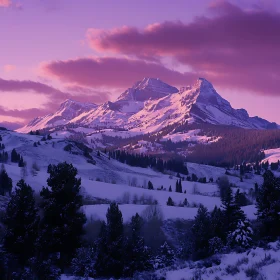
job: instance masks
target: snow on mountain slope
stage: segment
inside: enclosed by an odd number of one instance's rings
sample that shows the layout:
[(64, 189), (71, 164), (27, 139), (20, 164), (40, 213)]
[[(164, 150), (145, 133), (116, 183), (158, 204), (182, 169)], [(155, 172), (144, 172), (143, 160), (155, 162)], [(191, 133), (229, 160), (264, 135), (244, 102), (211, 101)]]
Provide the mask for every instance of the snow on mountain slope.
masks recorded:
[(59, 109), (55, 113), (47, 115), (48, 116), (40, 117), (36, 118), (30, 122), (25, 126), (24, 127), (17, 130), (19, 132), (28, 132), (31, 130), (39, 130), (48, 127), (54, 127), (67, 124), (71, 120), (79, 115), (97, 107), (97, 105), (92, 103), (83, 103), (69, 99), (68, 99), (60, 105)]
[(173, 93), (177, 93), (178, 89), (167, 84), (163, 82), (159, 79), (149, 78), (145, 78), (141, 81), (138, 81), (133, 87), (128, 89), (123, 93), (120, 96), (117, 100), (119, 101), (121, 100), (132, 101), (130, 100), (137, 101), (143, 101), (141, 102), (151, 99), (157, 99), (168, 95)]
[[(122, 204), (128, 204), (128, 206), (123, 205), (127, 218), (131, 217), (135, 211), (140, 212), (155, 199), (165, 215), (163, 219), (174, 218), (183, 218), (187, 219), (192, 218), (196, 215), (197, 206), (201, 203), (211, 209), (220, 204), (220, 200), (217, 196), (217, 185), (213, 183), (204, 184), (196, 182), (182, 181), (182, 189), (187, 193), (176, 193), (175, 188), (177, 177), (160, 173), (148, 168), (132, 167), (121, 163), (112, 159), (109, 160), (107, 155), (102, 153), (99, 158), (94, 150), (91, 154), (96, 162), (96, 165), (92, 165), (83, 154), (83, 152), (76, 148), (75, 153), (69, 153), (63, 149), (70, 142), (62, 136), (52, 133), (53, 139), (48, 141), (41, 141), (42, 136), (23, 134), (7, 131), (0, 131), (6, 151), (10, 154), (13, 148), (22, 155), (24, 160), (27, 164), (26, 169), (28, 173), (23, 176), (27, 183), (38, 193), (46, 183), (48, 176), (46, 167), (50, 164), (57, 164), (65, 161), (74, 165), (78, 170), (78, 174), (82, 179), (82, 193), (88, 198), (94, 198), (105, 199), (110, 201), (115, 200)], [(225, 170), (221, 168), (199, 165), (188, 164), (191, 173), (195, 173), (199, 176), (205, 176), (208, 181), (211, 176), (215, 180), (219, 177), (224, 175)], [(13, 181), (14, 186), (23, 177), (22, 168), (9, 160), (4, 166)], [(230, 176), (229, 179), (244, 191), (248, 191), (261, 176), (254, 175), (251, 179), (244, 179), (244, 182), (240, 182), (237, 177)], [(100, 218), (104, 218), (108, 205), (105, 206), (101, 204), (96, 206), (86, 205), (85, 210), (89, 217), (95, 214)], [(165, 206), (169, 195), (178, 206), (171, 207)], [(188, 200), (190, 207), (179, 207), (178, 204), (184, 201), (185, 197)], [(33, 163), (36, 163), (40, 169), (34, 177), (32, 169)], [(155, 189), (151, 190), (147, 189), (147, 184), (149, 180), (153, 183)], [(247, 209), (248, 214), (252, 218), (254, 211)], [(34, 147), (34, 142), (40, 141), (41, 145)], [(173, 192), (168, 192), (169, 186), (172, 186)]]
[(199, 78), (193, 86), (184, 87), (179, 91), (174, 87), (168, 85), (158, 79), (145, 78), (127, 90), (114, 102), (109, 101), (98, 106), (93, 104), (87, 104), (70, 101), (63, 103), (57, 112), (48, 116), (35, 119), (26, 126), (18, 130), (20, 132), (26, 132), (37, 129), (69, 124), (90, 127), (94, 130), (97, 127), (108, 128), (117, 127), (139, 132), (144, 133), (159, 131), (169, 125), (175, 126), (184, 123), (208, 123), (218, 125), (227, 125), (245, 128), (266, 129), (277, 128), (276, 124), (267, 121), (258, 117), (250, 117), (245, 109), (233, 109), (228, 101), (224, 99), (217, 93), (212, 84), (203, 78)]
[(268, 161), (269, 163), (274, 162), (278, 162), (276, 161), (280, 160), (280, 148), (275, 148), (277, 149), (272, 149), (264, 150), (265, 155), (265, 159), (262, 161)]

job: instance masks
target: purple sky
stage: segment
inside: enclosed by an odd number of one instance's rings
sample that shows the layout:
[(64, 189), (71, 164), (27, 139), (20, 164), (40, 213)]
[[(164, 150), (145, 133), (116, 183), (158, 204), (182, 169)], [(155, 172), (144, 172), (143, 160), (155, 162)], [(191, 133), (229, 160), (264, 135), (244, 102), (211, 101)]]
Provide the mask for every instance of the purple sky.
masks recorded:
[(0, 34), (1, 38), (0, 59), (0, 124), (11, 125), (26, 123), (33, 118), (53, 111), (67, 98), (97, 103), (115, 99), (125, 89), (145, 76), (157, 77), (170, 84), (178, 87), (188, 85), (201, 76), (207, 78), (222, 96), (231, 102), (234, 108), (246, 108), (250, 115), (256, 115), (280, 123), (279, 107), (280, 101), (280, 0), (215, 1), (201, 0), (147, 0), (110, 0), (0, 0)]

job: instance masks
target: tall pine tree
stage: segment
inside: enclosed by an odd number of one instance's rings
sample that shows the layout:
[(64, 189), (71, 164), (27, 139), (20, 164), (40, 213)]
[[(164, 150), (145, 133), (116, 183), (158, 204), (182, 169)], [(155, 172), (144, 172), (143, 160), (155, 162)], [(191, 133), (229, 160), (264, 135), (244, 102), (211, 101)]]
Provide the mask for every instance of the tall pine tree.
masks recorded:
[(4, 238), (3, 247), (5, 251), (13, 256), (18, 261), (20, 265), (26, 264), (29, 259), (34, 256), (35, 250), (35, 241), (37, 237), (38, 229), (39, 217), (38, 212), (35, 206), (35, 200), (33, 195), (33, 191), (30, 186), (25, 183), (24, 180), (20, 180), (17, 184), (16, 188), (12, 195), (6, 211), (4, 222), (6, 226), (6, 232)]
[(77, 174), (77, 169), (71, 164), (65, 162), (57, 165), (49, 165), (48, 168), (49, 178), (47, 179), (48, 187), (43, 188), (40, 194), (43, 199), (42, 207), (44, 216), (42, 217), (40, 243), (42, 252), (46, 258), (47, 257), (55, 253), (59, 255), (59, 265), (62, 270), (67, 265), (72, 258), (75, 251), (78, 247), (83, 233), (83, 226), (86, 220), (85, 215), (80, 210), (82, 203), (82, 197), (80, 194), (81, 178), (76, 178)]
[(7, 193), (11, 193), (13, 185), (12, 184), (12, 180), (8, 175), (3, 164), (2, 164), (0, 172), (0, 195), (5, 195)]
[(210, 229), (211, 223), (210, 215), (206, 207), (202, 205), (200, 205), (198, 209), (197, 215), (195, 216), (194, 225), (192, 226), (193, 240), (193, 255), (194, 259), (199, 259), (207, 257), (209, 254), (209, 241), (211, 237), (211, 233)]
[(119, 210), (118, 206), (115, 202), (111, 203), (106, 214), (107, 220), (106, 228), (103, 224), (102, 230), (105, 235), (104, 237), (101, 237), (99, 249), (96, 264), (96, 270), (99, 275), (108, 277), (112, 276), (117, 277), (121, 277), (123, 273), (124, 267), (124, 259), (125, 257), (123, 253), (123, 220), (121, 211)]
[(144, 221), (137, 212), (136, 215), (132, 217), (130, 225), (131, 235), (130, 239), (127, 244), (125, 252), (127, 252), (124, 270), (124, 275), (127, 276), (132, 277), (135, 272), (139, 272), (148, 270), (152, 268), (150, 251), (147, 246), (145, 246), (144, 238), (142, 237), (141, 232)]
[(274, 238), (280, 235), (280, 178), (275, 177), (273, 173), (268, 170), (263, 174), (264, 180), (263, 184), (258, 190), (257, 203), (257, 207), (258, 213), (257, 211), (258, 219), (261, 224), (261, 235), (270, 237)]

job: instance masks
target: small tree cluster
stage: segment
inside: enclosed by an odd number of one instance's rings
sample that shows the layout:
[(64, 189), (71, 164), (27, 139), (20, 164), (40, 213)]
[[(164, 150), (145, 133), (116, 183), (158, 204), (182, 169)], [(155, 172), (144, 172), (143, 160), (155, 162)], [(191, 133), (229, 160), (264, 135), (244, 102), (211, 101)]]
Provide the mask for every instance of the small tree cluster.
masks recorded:
[(2, 165), (0, 171), (0, 195), (5, 195), (7, 193), (11, 193), (13, 185), (12, 184), (12, 180), (8, 175), (3, 164)]
[(176, 183), (175, 191), (180, 193), (184, 192), (182, 190), (182, 183), (181, 179), (179, 180), (177, 180)]

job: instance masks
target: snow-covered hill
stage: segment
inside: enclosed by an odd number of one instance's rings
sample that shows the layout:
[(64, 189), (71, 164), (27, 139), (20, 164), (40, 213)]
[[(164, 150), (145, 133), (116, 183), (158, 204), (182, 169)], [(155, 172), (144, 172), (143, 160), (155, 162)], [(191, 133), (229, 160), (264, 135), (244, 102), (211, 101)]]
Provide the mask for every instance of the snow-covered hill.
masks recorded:
[(128, 89), (114, 102), (109, 101), (98, 106), (93, 104), (81, 103), (72, 100), (68, 100), (62, 104), (57, 112), (46, 116), (37, 118), (17, 131), (26, 133), (33, 130), (69, 124), (82, 127), (89, 127), (94, 131), (97, 127), (108, 128), (117, 127), (144, 134), (151, 132), (160, 131), (168, 126), (174, 126), (175, 128), (183, 123), (208, 123), (218, 125), (227, 125), (245, 128), (264, 129), (277, 128), (276, 124), (267, 121), (258, 117), (250, 117), (245, 109), (233, 109), (228, 101), (224, 99), (217, 93), (212, 84), (203, 78), (199, 78), (194, 85), (185, 87), (178, 91), (175, 87), (170, 86), (158, 79), (149, 78), (145, 78), (141, 81), (136, 83), (133, 87)]
[[(92, 201), (102, 201), (98, 203), (90, 203), (84, 206), (84, 210), (88, 217), (103, 219), (109, 205), (104, 203), (104, 201), (117, 201), (121, 204), (121, 208), (124, 212), (124, 220), (127, 221), (137, 212), (141, 213), (146, 207), (156, 201), (163, 213), (164, 219), (192, 219), (196, 214), (198, 205), (201, 203), (211, 210), (216, 206), (220, 206), (220, 199), (217, 195), (217, 186), (214, 180), (224, 175), (226, 169), (202, 165), (189, 163), (188, 166), (190, 173), (195, 173), (199, 177), (206, 177), (207, 181), (212, 177), (215, 183), (205, 183), (183, 181), (182, 184), (183, 193), (175, 193), (175, 187), (177, 178), (175, 173), (165, 174), (160, 173), (148, 168), (132, 167), (121, 163), (113, 159), (109, 159), (107, 154), (101, 153), (100, 158), (94, 150), (90, 154), (96, 162), (96, 166), (84, 156), (83, 150), (72, 142), (65, 140), (63, 136), (52, 134), (53, 139), (46, 141), (42, 141), (42, 136), (24, 134), (8, 131), (0, 131), (5, 149), (9, 154), (9, 161), (3, 165), (13, 181), (14, 186), (23, 177), (30, 186), (38, 193), (46, 183), (48, 176), (46, 167), (50, 164), (57, 164), (65, 161), (74, 165), (78, 170), (78, 174), (82, 179), (82, 191), (87, 200)], [(249, 179), (244, 178), (244, 182), (240, 182), (239, 176), (229, 176), (231, 182), (243, 191), (248, 192), (254, 187), (255, 182), (261, 183), (262, 179), (261, 176), (254, 175)], [(14, 148), (23, 158), (26, 163), (26, 172), (15, 163), (10, 162), (10, 153)], [(251, 205), (244, 207), (244, 211), (250, 219), (254, 219), (255, 207)], [(165, 204), (170, 196), (177, 206), (172, 207)], [(73, 145), (72, 152), (63, 150), (69, 143)], [(149, 180), (154, 184), (154, 190), (147, 189), (147, 184)], [(188, 206), (184, 207), (180, 206), (186, 198), (188, 202)], [(33, 166), (35, 163), (38, 169), (35, 173)], [(39, 140), (41, 145), (34, 146), (34, 142), (38, 143)], [(168, 191), (170, 185), (172, 189), (172, 193)]]

